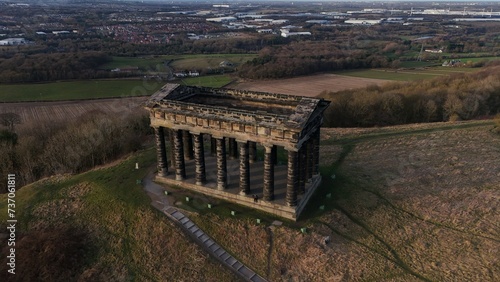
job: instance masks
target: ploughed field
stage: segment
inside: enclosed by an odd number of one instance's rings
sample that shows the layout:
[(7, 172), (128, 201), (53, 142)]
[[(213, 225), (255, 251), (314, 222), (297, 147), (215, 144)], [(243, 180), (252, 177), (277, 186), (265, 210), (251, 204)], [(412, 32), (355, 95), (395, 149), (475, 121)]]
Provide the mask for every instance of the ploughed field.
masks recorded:
[(4, 113), (8, 112), (17, 113), (21, 118), (21, 123), (28, 123), (34, 121), (62, 121), (75, 119), (85, 115), (89, 115), (96, 112), (109, 112), (119, 114), (141, 110), (142, 105), (149, 97), (131, 97), (129, 98), (117, 98), (111, 99), (89, 100), (62, 101), (52, 102), (32, 102), (10, 103), (0, 103), (0, 113)]
[(306, 76), (287, 79), (271, 80), (247, 81), (229, 85), (228, 88), (232, 88), (255, 91), (277, 93), (313, 97), (318, 95), (323, 91), (335, 92), (338, 91), (365, 87), (371, 85), (382, 85), (390, 80), (354, 77), (332, 74), (320, 74), (318, 75)]

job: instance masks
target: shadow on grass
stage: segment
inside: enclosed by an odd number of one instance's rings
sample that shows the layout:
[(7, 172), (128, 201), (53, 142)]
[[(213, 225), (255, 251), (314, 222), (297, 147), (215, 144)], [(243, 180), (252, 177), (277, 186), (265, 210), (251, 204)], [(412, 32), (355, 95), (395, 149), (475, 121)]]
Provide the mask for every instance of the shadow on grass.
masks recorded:
[(302, 221), (306, 221), (320, 216), (326, 212), (333, 210), (337, 207), (337, 201), (341, 199), (346, 199), (350, 197), (351, 193), (350, 189), (342, 188), (350, 185), (338, 185), (341, 183), (350, 183), (349, 179), (344, 176), (339, 170), (345, 159), (352, 151), (355, 147), (355, 144), (351, 143), (343, 145), (343, 149), (338, 159), (332, 165), (328, 166), (320, 167), (320, 173), (323, 177), (322, 182), (307, 204), (304, 211), (299, 219)]
[(365, 224), (354, 217), (350, 213), (339, 207), (337, 208), (352, 221), (362, 228), (371, 235), (384, 246), (385, 246), (391, 255), (387, 255), (386, 253), (371, 246), (358, 240), (352, 236), (344, 233), (335, 228), (331, 225), (325, 222), (317, 220), (316, 222), (325, 226), (329, 228), (333, 232), (349, 241), (353, 242), (362, 246), (370, 251), (379, 255), (392, 262), (401, 268), (406, 272), (414, 276), (423, 281), (432, 281), (432, 280), (416, 272), (412, 269), (404, 262), (396, 251), (386, 242), (382, 238), (376, 234)]
[[(394, 248), (381, 237), (374, 232), (369, 225), (366, 224), (361, 220), (352, 215), (338, 204), (339, 200), (348, 200), (351, 196), (351, 192), (350, 188), (354, 183), (340, 172), (339, 169), (348, 155), (352, 152), (355, 147), (355, 143), (351, 142), (342, 145), (343, 149), (338, 159), (330, 166), (321, 168), (321, 173), (324, 177), (321, 185), (309, 202), (301, 218), (302, 221), (307, 221), (320, 224), (328, 227), (331, 231), (348, 240), (360, 245), (392, 262), (400, 267), (406, 272), (424, 281), (431, 281), (431, 280), (410, 268), (401, 258)], [(331, 225), (318, 219), (321, 215), (333, 210), (338, 210), (353, 222), (364, 230), (384, 246), (388, 253), (377, 249), (369, 245), (358, 240), (353, 236), (341, 232)]]

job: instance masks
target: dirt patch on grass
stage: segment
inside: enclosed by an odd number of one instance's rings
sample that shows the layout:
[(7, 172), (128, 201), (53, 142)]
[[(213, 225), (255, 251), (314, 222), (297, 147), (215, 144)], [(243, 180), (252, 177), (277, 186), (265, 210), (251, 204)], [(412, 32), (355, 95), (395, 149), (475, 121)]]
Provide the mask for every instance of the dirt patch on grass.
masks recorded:
[(229, 85), (228, 88), (234, 88), (238, 89), (256, 91), (276, 93), (314, 97), (318, 95), (323, 91), (329, 91), (334, 92), (349, 89), (361, 88), (371, 85), (381, 85), (390, 81), (385, 80), (344, 76), (333, 74), (321, 74), (319, 75), (307, 76), (287, 79), (273, 80), (266, 80), (242, 82)]

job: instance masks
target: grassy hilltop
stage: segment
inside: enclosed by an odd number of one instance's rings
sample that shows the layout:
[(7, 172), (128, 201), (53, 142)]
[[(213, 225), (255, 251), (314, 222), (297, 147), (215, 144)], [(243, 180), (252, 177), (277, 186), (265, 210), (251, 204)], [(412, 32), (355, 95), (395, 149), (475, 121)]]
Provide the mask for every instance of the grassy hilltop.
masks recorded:
[[(283, 226), (267, 228), (274, 217), (250, 212), (246, 209), (211, 200), (218, 208), (210, 210), (200, 203), (208, 199), (200, 197), (199, 202), (183, 207), (190, 210), (192, 219), (229, 251), (260, 274), (272, 281), (496, 281), (500, 278), (499, 250), (500, 242), (498, 207), (500, 197), (500, 138), (490, 121), (460, 123), (442, 123), (366, 129), (326, 129), (322, 130), (321, 161), (323, 184), (309, 206), (303, 219), (297, 223), (285, 221)], [(60, 176), (43, 180), (21, 189), (16, 196), (20, 236), (18, 243), (19, 257), (30, 250), (30, 257), (23, 257), (30, 265), (19, 264), (19, 271), (33, 276), (35, 271), (44, 273), (46, 278), (108, 280), (142, 280), (197, 281), (230, 281), (236, 278), (211, 260), (160, 213), (150, 207), (149, 200), (136, 180), (146, 176), (148, 166), (155, 164), (155, 151), (150, 149), (130, 156), (121, 162), (75, 176)], [(5, 194), (0, 199), (0, 221), (6, 221)], [(51, 237), (64, 243), (51, 251)], [(39, 249), (31, 243), (38, 235), (43, 243)], [(70, 268), (56, 259), (71, 257)], [(330, 236), (332, 242), (326, 246), (323, 241), (324, 236)], [(228, 216), (231, 209), (237, 209), (237, 217)], [(58, 238), (58, 229), (69, 238)], [(141, 169), (134, 170), (135, 161), (141, 163)], [(263, 218), (263, 223), (256, 224), (256, 216)], [(305, 226), (307, 233), (299, 232)], [(36, 265), (29, 258), (37, 259)], [(74, 249), (81, 255), (75, 256)]]
[[(150, 149), (133, 155), (120, 162), (82, 174), (73, 176), (65, 175), (45, 179), (22, 188), (16, 194), (16, 208), (18, 223), (16, 249), (17, 259), (16, 278), (26, 281), (34, 281), (40, 279), (44, 281), (126, 281), (130, 280), (147, 281), (181, 281), (189, 277), (195, 281), (234, 281), (234, 275), (212, 261), (195, 245), (186, 239), (184, 234), (164, 216), (150, 206), (150, 200), (137, 181), (146, 175), (150, 166), (156, 161), (154, 150)], [(3, 248), (0, 280), (10, 282), (13, 277), (7, 276), (7, 266), (5, 262), (8, 250)], [(7, 209), (6, 204), (6, 195), (1, 195), (0, 202), (1, 223), (6, 222)], [(134, 169), (136, 162), (140, 163), (142, 168), (138, 170)], [(2, 242), (2, 247), (7, 246), (6, 242)]]

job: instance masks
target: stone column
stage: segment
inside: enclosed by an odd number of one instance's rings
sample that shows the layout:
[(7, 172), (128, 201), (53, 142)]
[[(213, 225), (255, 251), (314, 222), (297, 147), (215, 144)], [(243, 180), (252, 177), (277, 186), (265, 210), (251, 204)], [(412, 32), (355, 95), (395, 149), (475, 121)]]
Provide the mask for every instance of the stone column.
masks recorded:
[(306, 176), (307, 167), (306, 166), (306, 147), (302, 146), (299, 151), (298, 154), (298, 165), (299, 163), (298, 173), (299, 181), (298, 186), (298, 190), (297, 192), (299, 195), (304, 194), (305, 190)]
[(167, 176), (168, 172), (167, 153), (166, 154), (165, 140), (164, 131), (163, 127), (154, 127), (155, 136), (157, 153), (158, 171), (158, 175), (163, 177)]
[(250, 141), (249, 142), (249, 162), (251, 163), (255, 163), (257, 159), (257, 151), (256, 142)]
[(313, 169), (312, 174), (315, 175), (319, 174), (319, 152), (320, 134), (320, 130), (318, 127), (317, 129), (313, 135)]
[(226, 154), (225, 140), (222, 136), (221, 138), (216, 138), (217, 152), (217, 189), (220, 190), (225, 190), (227, 187), (227, 175)]
[(195, 163), (196, 181), (196, 185), (204, 185), (206, 182), (206, 174), (205, 163), (204, 154), (203, 135), (201, 134), (193, 134), (194, 140), (194, 153)]
[(287, 206), (297, 206), (297, 197), (298, 175), (297, 164), (298, 156), (298, 152), (289, 150), (288, 153), (288, 158), (287, 179), (286, 200)]
[(240, 194), (244, 195), (248, 195), (250, 192), (250, 172), (249, 157), (248, 150), (249, 146), (247, 141), (238, 141), (239, 148), (239, 152), (240, 166), (239, 164), (240, 176), (239, 182), (240, 190)]
[(191, 132), (183, 130), (182, 133), (183, 140), (184, 158), (187, 160), (192, 160), (193, 158), (193, 144)]
[(174, 136), (174, 152), (175, 164), (176, 180), (184, 180), (186, 177), (185, 168), (185, 164), (183, 150), (183, 142), (182, 137), (183, 135), (182, 130), (175, 130), (174, 132), (173, 130)]
[(263, 196), (264, 200), (269, 201), (275, 200), (274, 199), (274, 166), (272, 158), (272, 147), (274, 146), (265, 146), (264, 161), (264, 175)]
[(305, 145), (306, 147), (306, 179), (308, 180), (312, 178), (313, 174), (312, 175), (313, 169), (313, 148), (312, 139), (309, 139)]

